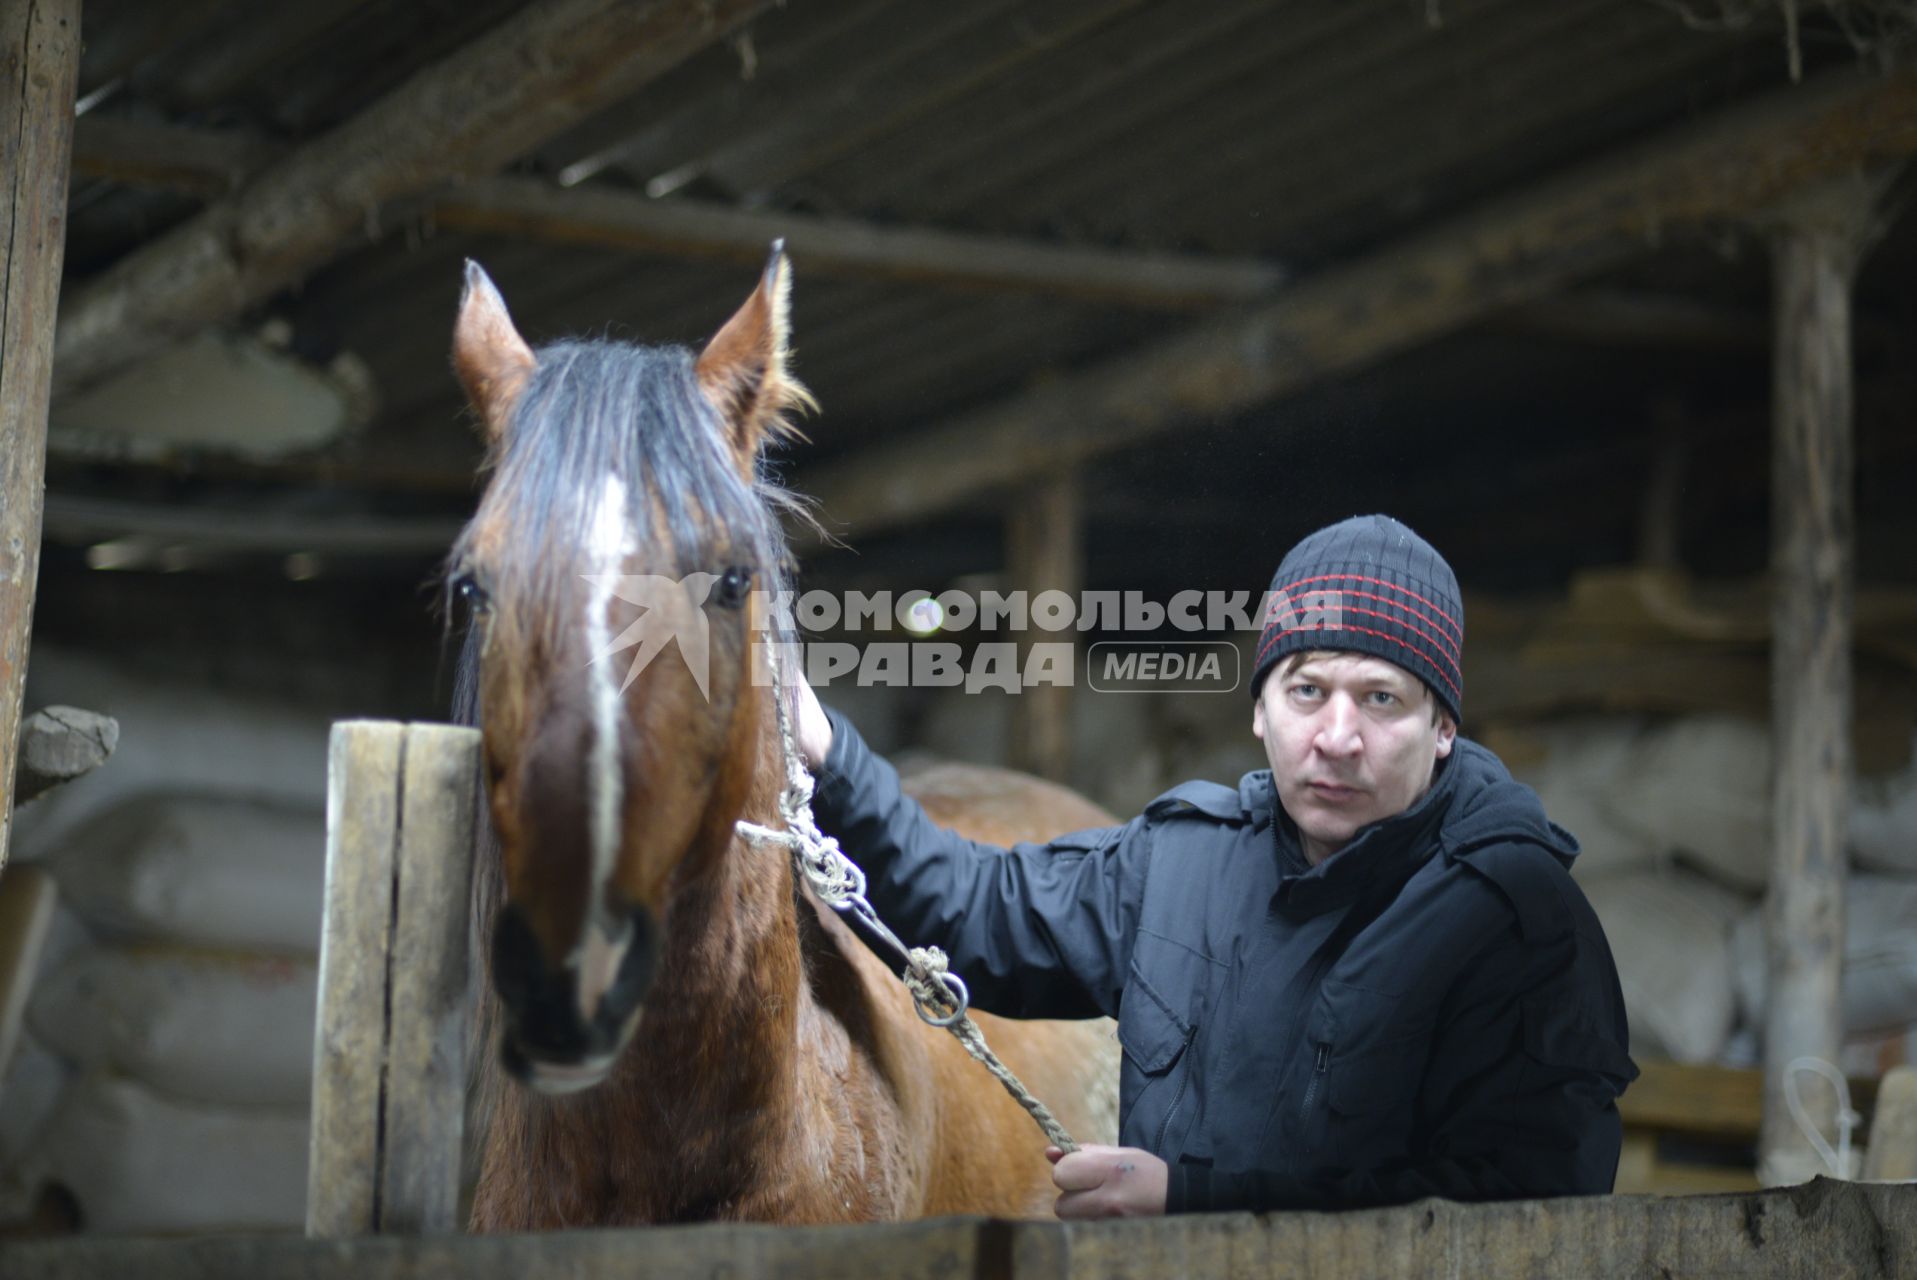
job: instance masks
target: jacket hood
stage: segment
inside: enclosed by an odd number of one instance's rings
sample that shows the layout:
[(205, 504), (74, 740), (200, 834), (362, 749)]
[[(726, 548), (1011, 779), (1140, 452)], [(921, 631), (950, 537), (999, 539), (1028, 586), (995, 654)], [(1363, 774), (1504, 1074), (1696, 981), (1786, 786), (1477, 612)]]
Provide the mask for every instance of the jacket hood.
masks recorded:
[(1549, 820), (1534, 789), (1513, 779), (1503, 762), (1485, 746), (1458, 737), (1447, 769), (1458, 774), (1440, 832), (1440, 839), (1448, 853), (1455, 855), (1496, 842), (1529, 842), (1547, 849), (1568, 869), (1581, 849), (1573, 835)]

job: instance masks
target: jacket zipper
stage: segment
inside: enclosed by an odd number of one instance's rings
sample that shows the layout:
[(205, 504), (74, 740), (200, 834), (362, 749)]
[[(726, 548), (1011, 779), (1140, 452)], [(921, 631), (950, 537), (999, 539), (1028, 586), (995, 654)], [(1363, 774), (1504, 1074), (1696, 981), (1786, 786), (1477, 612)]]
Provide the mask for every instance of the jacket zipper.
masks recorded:
[(1168, 1135), (1170, 1125), (1181, 1103), (1189, 1077), (1189, 1069), (1180, 1075), (1178, 1088), (1162, 1122), (1157, 1139), (1152, 1149), (1156, 1153), (1162, 1153), (1165, 1149), (1165, 1141)]
[(1308, 1115), (1317, 1094), (1320, 1082), (1327, 1073), (1330, 1050), (1329, 1042), (1319, 1042), (1316, 1047), (1313, 1075), (1308, 1085), (1301, 1108), (1301, 1113)]

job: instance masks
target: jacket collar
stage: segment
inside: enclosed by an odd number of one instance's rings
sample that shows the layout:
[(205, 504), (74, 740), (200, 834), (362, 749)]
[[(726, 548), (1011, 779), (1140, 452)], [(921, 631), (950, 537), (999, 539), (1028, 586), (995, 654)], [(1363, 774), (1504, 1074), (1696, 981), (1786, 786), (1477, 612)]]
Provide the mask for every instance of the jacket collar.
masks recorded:
[(1262, 817), (1272, 825), (1281, 881), (1272, 903), (1273, 909), (1289, 916), (1304, 917), (1347, 905), (1369, 890), (1395, 889), (1438, 849), (1437, 836), (1457, 786), (1460, 771), (1449, 758), (1440, 764), (1432, 785), (1411, 808), (1361, 828), (1344, 848), (1313, 867), (1305, 856), (1296, 825), (1279, 803), (1268, 771), (1263, 774), (1267, 801)]

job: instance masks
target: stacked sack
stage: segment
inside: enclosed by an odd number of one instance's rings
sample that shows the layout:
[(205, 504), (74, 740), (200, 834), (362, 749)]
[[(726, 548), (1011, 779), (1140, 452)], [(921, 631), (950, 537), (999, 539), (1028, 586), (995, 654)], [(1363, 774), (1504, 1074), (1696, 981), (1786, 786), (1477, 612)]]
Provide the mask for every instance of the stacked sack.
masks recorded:
[[(1765, 1009), (1764, 895), (1770, 874), (1771, 754), (1768, 726), (1736, 716), (1706, 715), (1656, 722), (1626, 716), (1569, 720), (1507, 736), (1516, 775), (1537, 789), (1550, 817), (1578, 837), (1584, 849), (1573, 869), (1607, 931), (1629, 1009), (1634, 1053), (1696, 1063), (1755, 1064)], [(1851, 822), (1852, 859), (1843, 981), (1848, 1071), (1869, 1076), (1908, 1053), (1901, 1043), (1917, 1023), (1917, 824), (1916, 758), (1903, 776), (1860, 783)]]
[(25, 1035), (0, 1089), (0, 1223), (25, 1219), (49, 1187), (67, 1193), (86, 1231), (131, 1233), (298, 1228), (304, 1217), (317, 949), (323, 892), (326, 723), (322, 717), (145, 685), (105, 668), (35, 649), (33, 697), (79, 703), (115, 715), (123, 726), (119, 748), (104, 769), (19, 811), (15, 855), (48, 868), (62, 900), (27, 1008)]

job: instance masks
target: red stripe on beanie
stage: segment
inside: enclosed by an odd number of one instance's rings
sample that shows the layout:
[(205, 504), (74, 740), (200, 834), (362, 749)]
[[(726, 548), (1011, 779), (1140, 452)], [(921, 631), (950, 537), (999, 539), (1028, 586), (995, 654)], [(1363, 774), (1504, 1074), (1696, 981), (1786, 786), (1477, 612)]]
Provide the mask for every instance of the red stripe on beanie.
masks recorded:
[(1300, 580), (1281, 590), (1289, 591), (1293, 587), (1305, 585), (1309, 583), (1336, 580), (1352, 580), (1389, 588), (1402, 593), (1430, 608), (1457, 633), (1458, 643), (1462, 642), (1463, 626), (1443, 608), (1415, 592), (1388, 580), (1348, 573), (1318, 575)]
[[(1254, 663), (1254, 670), (1261, 666), (1272, 644), (1285, 635), (1329, 631), (1334, 632), (1349, 631), (1381, 638), (1417, 654), (1431, 663), (1432, 655), (1403, 638), (1369, 628), (1350, 624), (1321, 624), (1312, 626), (1288, 628), (1269, 633)], [(1433, 661), (1432, 669), (1451, 691), (1457, 703), (1462, 703), (1461, 688), (1449, 678), (1437, 663)]]

